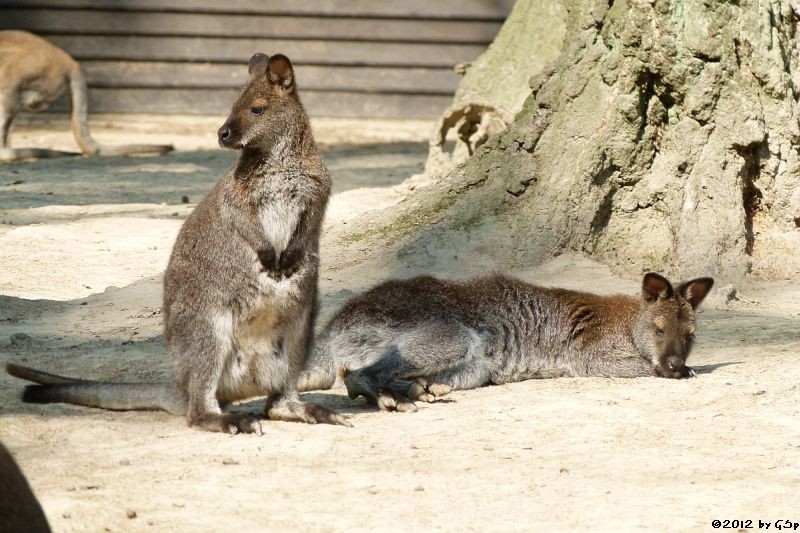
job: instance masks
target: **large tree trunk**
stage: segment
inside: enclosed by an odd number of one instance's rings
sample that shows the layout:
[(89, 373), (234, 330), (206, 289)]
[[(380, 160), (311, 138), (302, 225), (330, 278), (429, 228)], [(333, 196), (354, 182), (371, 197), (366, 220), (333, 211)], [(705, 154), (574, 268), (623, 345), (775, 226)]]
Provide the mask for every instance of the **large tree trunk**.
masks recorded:
[(583, 17), (557, 61), (532, 81), (530, 95), (513, 125), (478, 149), (465, 163), (438, 182), (417, 192), (396, 209), (367, 221), (343, 238), (354, 245), (365, 238), (396, 247), (403, 262), (421, 267), (449, 267), (473, 253), (491, 254), (502, 267), (530, 265), (566, 251), (587, 252), (630, 274), (652, 269), (674, 275), (712, 274), (734, 279), (749, 273), (772, 278), (795, 275), (800, 269), (800, 185), (798, 105), (798, 51), (795, 39), (798, 16), (788, 1), (618, 0), (614, 2), (584, 2)]
[[(576, 26), (584, 16), (585, 3), (568, 0), (518, 0), (493, 42), (486, 51), (472, 62), (457, 66), (456, 70), (464, 75), (451, 104), (436, 123), (430, 141), (430, 148), (424, 175), (416, 178), (415, 183), (425, 183), (438, 179), (474, 153), (489, 137), (505, 130), (523, 106), (530, 93), (528, 81), (532, 75), (537, 74), (558, 57), (566, 40), (576, 32)], [(455, 146), (449, 154), (444, 147), (450, 130), (455, 130)]]

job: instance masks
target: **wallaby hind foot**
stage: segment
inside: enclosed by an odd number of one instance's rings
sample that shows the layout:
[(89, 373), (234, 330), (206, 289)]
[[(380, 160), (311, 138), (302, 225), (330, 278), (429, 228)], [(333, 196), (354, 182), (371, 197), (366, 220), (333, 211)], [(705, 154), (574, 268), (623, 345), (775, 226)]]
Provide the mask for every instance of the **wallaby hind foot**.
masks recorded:
[(203, 414), (191, 420), (190, 425), (212, 432), (220, 432), (235, 435), (241, 433), (255, 434), (259, 436), (264, 435), (260, 423), (257, 418), (250, 415), (237, 413), (224, 413), (220, 414), (208, 413)]
[(294, 398), (282, 398), (275, 401), (271, 399), (267, 401), (266, 416), (271, 420), (295, 422), (301, 422), (311, 424), (321, 423), (353, 427), (348, 419), (320, 405), (308, 402), (304, 402)]
[(431, 403), (439, 400), (451, 392), (452, 388), (447, 385), (439, 383), (428, 383), (427, 378), (421, 377), (414, 381), (394, 378), (400, 366), (399, 354), (396, 347), (391, 347), (386, 355), (370, 366), (347, 374), (344, 379), (348, 394), (351, 399), (363, 396), (368, 402), (376, 405), (381, 411), (414, 412), (418, 409), (414, 402), (419, 401)]

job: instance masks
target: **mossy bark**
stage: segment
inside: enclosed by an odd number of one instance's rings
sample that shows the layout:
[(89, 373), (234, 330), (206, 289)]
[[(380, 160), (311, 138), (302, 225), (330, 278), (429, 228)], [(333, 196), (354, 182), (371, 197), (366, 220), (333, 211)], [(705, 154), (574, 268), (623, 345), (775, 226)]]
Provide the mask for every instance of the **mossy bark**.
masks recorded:
[[(461, 260), (474, 252), (489, 254), (503, 267), (531, 265), (569, 250), (591, 254), (630, 274), (652, 269), (676, 276), (715, 275), (734, 279), (750, 273), (774, 279), (800, 273), (800, 132), (798, 107), (800, 62), (796, 40), (798, 16), (788, 1), (618, 0), (614, 2), (585, 2), (571, 38), (554, 64), (531, 81), (530, 95), (510, 129), (488, 141), (467, 161), (437, 183), (419, 191), (393, 211), (374, 220), (382, 229), (381, 237), (395, 243), (404, 261), (424, 267)], [(397, 221), (422, 221), (408, 228)]]
[[(416, 181), (428, 181), (437, 179), (466, 159), (491, 136), (504, 131), (521, 109), (530, 92), (528, 81), (531, 76), (540, 72), (559, 56), (565, 42), (575, 30), (575, 23), (582, 18), (585, 2), (570, 0), (518, 0), (495, 39), (486, 51), (473, 61), (456, 67), (464, 75), (451, 104), (444, 112), (434, 127), (424, 176)], [(445, 142), (451, 129), (455, 132), (455, 146), (449, 154), (445, 149)]]

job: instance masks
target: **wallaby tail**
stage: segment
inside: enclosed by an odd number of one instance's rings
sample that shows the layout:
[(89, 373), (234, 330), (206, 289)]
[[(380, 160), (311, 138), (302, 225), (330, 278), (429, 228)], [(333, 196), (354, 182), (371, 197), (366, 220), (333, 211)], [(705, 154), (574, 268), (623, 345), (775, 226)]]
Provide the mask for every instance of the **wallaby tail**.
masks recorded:
[(88, 121), (88, 89), (87, 84), (79, 65), (75, 63), (69, 75), (71, 104), (72, 108), (71, 123), (74, 136), (83, 153), (87, 155), (115, 156), (119, 155), (152, 154), (163, 155), (174, 150), (173, 145), (151, 145), (147, 144), (137, 145), (104, 146), (97, 143), (91, 136)]
[(46, 385), (74, 383), (87, 383), (86, 380), (61, 376), (22, 366), (12, 363), (6, 363), (6, 369), (7, 373), (12, 376), (39, 384)]
[(48, 149), (26, 148), (0, 148), (0, 162), (8, 162), (19, 161), (29, 159), (39, 159), (56, 158), (74, 156), (82, 155), (78, 152), (68, 152)]
[(27, 403), (65, 403), (114, 410), (161, 410), (177, 415), (186, 415), (186, 403), (171, 382), (155, 383), (103, 383), (64, 377), (9, 363), (6, 367), (8, 374), (39, 384), (27, 386), (21, 399)]

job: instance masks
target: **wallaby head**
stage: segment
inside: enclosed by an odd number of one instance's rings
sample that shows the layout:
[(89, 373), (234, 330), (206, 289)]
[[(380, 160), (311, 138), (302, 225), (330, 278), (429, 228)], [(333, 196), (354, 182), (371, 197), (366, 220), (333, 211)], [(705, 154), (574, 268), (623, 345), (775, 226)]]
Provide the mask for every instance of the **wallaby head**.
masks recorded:
[(271, 148), (280, 133), (290, 128), (297, 120), (297, 116), (304, 116), (296, 91), (292, 64), (288, 57), (281, 54), (270, 56), (257, 52), (249, 61), (249, 78), (240, 95), (235, 102), (228, 118), (218, 132), (219, 143), (221, 147), (233, 149), (253, 148), (265, 151)]
[(699, 278), (680, 284), (676, 291), (666, 278), (654, 273), (649, 273), (644, 276), (642, 287), (642, 296), (643, 300), (634, 333), (634, 341), (640, 353), (649, 357), (657, 374), (663, 377), (678, 378), (693, 375), (686, 364), (695, 336), (695, 310), (712, 288), (714, 281), (710, 278)]

